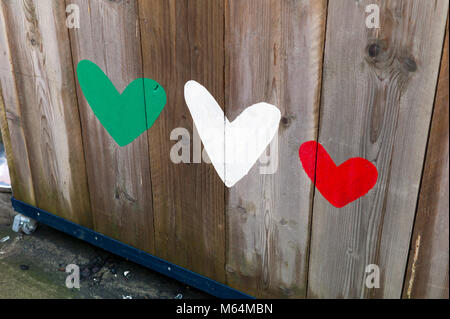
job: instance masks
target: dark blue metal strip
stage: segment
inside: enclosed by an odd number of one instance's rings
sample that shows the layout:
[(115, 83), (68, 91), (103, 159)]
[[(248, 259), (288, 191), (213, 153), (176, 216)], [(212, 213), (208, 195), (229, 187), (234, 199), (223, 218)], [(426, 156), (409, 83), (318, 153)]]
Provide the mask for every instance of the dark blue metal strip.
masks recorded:
[(13, 198), (11, 200), (14, 210), (26, 216), (34, 219), (42, 223), (99, 247), (103, 249), (144, 266), (196, 288), (206, 292), (219, 298), (230, 299), (247, 299), (252, 297), (239, 291), (229, 287), (211, 279), (171, 263), (145, 252), (89, 229), (35, 207)]

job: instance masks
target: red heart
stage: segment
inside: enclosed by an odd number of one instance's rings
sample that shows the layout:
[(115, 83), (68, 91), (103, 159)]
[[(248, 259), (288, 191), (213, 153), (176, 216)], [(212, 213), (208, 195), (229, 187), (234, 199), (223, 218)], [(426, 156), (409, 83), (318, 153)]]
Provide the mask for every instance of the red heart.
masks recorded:
[[(310, 141), (301, 145), (299, 152), (300, 160), (307, 175), (315, 184), (320, 193), (334, 206), (340, 208), (366, 194), (376, 183), (378, 175), (377, 169), (372, 163), (365, 159), (357, 157), (352, 158), (337, 166), (321, 144), (314, 141)], [(316, 163), (318, 169), (315, 170)]]

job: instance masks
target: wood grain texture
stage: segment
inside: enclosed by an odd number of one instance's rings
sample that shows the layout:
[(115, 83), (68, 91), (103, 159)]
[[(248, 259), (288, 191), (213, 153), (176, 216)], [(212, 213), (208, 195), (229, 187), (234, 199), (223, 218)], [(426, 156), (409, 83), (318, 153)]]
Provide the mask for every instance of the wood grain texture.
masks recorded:
[[(12, 63), (12, 67), (16, 92), (11, 82), (8, 89), (10, 96), (6, 102), (11, 108), (8, 116), (12, 116), (18, 131), (23, 130), (36, 201), (38, 207), (85, 226), (91, 226), (90, 204), (89, 200), (84, 156), (73, 74), (69, 41), (65, 21), (65, 6), (63, 2), (50, 0), (38, 1), (25, 0), (17, 1), (6, 0), (1, 2)], [(25, 156), (21, 132), (17, 132), (17, 138), (21, 140), (17, 151)], [(26, 170), (22, 174), (28, 174)]]
[[(308, 298), (400, 298), (401, 294), (427, 138), (436, 84), (448, 6), (448, 1), (329, 1), (324, 64), (324, 72), (319, 133), (319, 142), (325, 147), (337, 164), (356, 156), (366, 158), (376, 166), (379, 174), (377, 184), (367, 195), (340, 209), (335, 208), (326, 201), (319, 192), (315, 192), (312, 227), (311, 253), (309, 267)], [(380, 6), (380, 29), (368, 29), (365, 25), (365, 6), (374, 2)], [(377, 264), (380, 268), (380, 289), (368, 289), (365, 285), (365, 267), (370, 264)]]
[(449, 293), (449, 46), (448, 19), (447, 21), (447, 29), (438, 82), (431, 128), (428, 143), (427, 153), (420, 192), (417, 212), (409, 257), (409, 263), (404, 285), (403, 298), (438, 298), (449, 299)]
[[(18, 185), (19, 193), (18, 191), (18, 196), (24, 196), (20, 193), (25, 193), (25, 195), (31, 195), (25, 191), (27, 185), (21, 186), (22, 184), (19, 178), (18, 171), (16, 167), (15, 159), (13, 155), (13, 150), (6, 112), (1, 85), (0, 86), (0, 130), (1, 128), (0, 145), (2, 146), (5, 153), (6, 160), (8, 173), (10, 178), (11, 184)], [(11, 188), (9, 190), (3, 187), (0, 187), (0, 193), (7, 192), (9, 195)], [(30, 189), (32, 192), (32, 184), (30, 184), (31, 188)], [(31, 183), (31, 173), (29, 176)]]
[[(443, 50), (448, 0), (355, 0), (55, 0), (0, 0), (0, 121), (7, 151), (15, 197), (128, 244), (257, 297), (308, 298), (400, 298), (448, 298), (449, 123), (448, 118), (448, 30)], [(260, 169), (270, 169), (267, 164), (258, 161), (247, 176), (227, 190), (210, 163), (172, 163), (169, 152), (176, 142), (169, 139), (174, 128), (186, 128), (190, 135), (190, 161), (197, 159), (193, 122), (184, 100), (184, 84), (195, 79), (212, 93), (232, 121), (248, 106), (262, 101), (276, 105), (283, 112), (278, 135), (278, 158), (274, 174), (262, 174)], [(95, 117), (76, 81), (75, 68), (81, 59), (88, 59), (99, 65), (121, 92), (135, 78), (146, 77), (160, 82), (167, 94), (167, 105), (150, 130), (125, 147), (118, 146)], [(318, 139), (338, 165), (351, 157), (362, 156), (376, 165), (379, 175), (377, 185), (365, 196), (340, 209), (331, 206), (314, 187), (302, 168), (297, 154), (301, 143)], [(65, 8), (71, 2), (81, 8), (81, 28), (67, 31)], [(372, 3), (380, 5), (381, 29), (367, 29), (365, 6)], [(380, 289), (365, 288), (365, 267), (377, 263), (381, 272)]]
[(15, 77), (6, 29), (3, 5), (0, 3), (0, 103), (0, 114), (2, 134), (10, 173), (11, 183), (14, 187), (14, 196), (18, 199), (34, 205), (36, 204), (35, 199), (28, 152), (23, 127), (22, 117), (20, 113), (19, 103)]
[(282, 113), (282, 117), (278, 134), (278, 167), (273, 174), (261, 174), (260, 169), (266, 165), (257, 162), (248, 174), (227, 192), (227, 283), (233, 287), (257, 297), (305, 298), (306, 291), (310, 216), (313, 190), (311, 182), (301, 170), (298, 155), (299, 146), (307, 140), (316, 140), (326, 14), (326, 1), (230, 0), (226, 2), (226, 34), (225, 38), (226, 54), (226, 114), (231, 122), (247, 107), (258, 102), (268, 102), (278, 107)]
[[(225, 260), (224, 186), (211, 164), (173, 163), (170, 158), (170, 149), (177, 142), (170, 140), (171, 131), (176, 128), (184, 128), (189, 131), (192, 143), (193, 128), (192, 119), (184, 100), (184, 86), (187, 81), (194, 80), (205, 86), (222, 106), (224, 105), (224, 89), (223, 76), (224, 60), (223, 37), (223, 0), (144, 0), (139, 1), (145, 76), (159, 82), (166, 90), (168, 103), (148, 133), (153, 188), (156, 252), (157, 256), (221, 282), (225, 282), (224, 268)], [(191, 148), (191, 162), (193, 157)]]
[[(147, 135), (143, 134), (127, 146), (119, 147), (100, 123), (88, 104), (77, 82), (78, 97), (80, 109), (90, 194), (95, 230), (137, 248), (154, 254), (154, 241), (152, 195)], [(119, 92), (123, 92), (130, 82), (143, 76), (138, 5), (136, 1), (99, 1), (75, 0), (69, 2), (80, 6), (80, 29), (70, 29), (73, 56), (74, 70), (80, 60), (87, 59), (97, 64), (114, 84)]]
[(11, 193), (7, 192), (0, 192), (0, 226), (11, 226), (11, 223), (12, 225), (15, 214), (13, 207), (12, 209), (11, 197)]

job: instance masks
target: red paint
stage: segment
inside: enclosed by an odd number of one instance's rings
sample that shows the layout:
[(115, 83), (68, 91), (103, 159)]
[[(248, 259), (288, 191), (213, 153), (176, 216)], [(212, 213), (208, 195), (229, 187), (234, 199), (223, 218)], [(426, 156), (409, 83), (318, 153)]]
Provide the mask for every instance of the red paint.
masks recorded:
[[(334, 206), (340, 208), (366, 194), (376, 183), (378, 175), (376, 167), (372, 163), (365, 159), (358, 157), (352, 158), (337, 166), (322, 145), (314, 141), (310, 141), (300, 145), (299, 153), (300, 160), (306, 173), (313, 182), (315, 181), (315, 186), (324, 197)], [(317, 170), (314, 169), (317, 162)]]

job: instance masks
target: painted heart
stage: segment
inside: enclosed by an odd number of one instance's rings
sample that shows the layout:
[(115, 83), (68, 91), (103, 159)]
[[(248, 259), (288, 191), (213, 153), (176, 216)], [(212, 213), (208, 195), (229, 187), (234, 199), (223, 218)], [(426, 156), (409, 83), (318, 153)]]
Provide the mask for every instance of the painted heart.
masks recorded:
[(249, 172), (251, 168), (264, 151), (277, 132), (281, 115), (280, 111), (275, 106), (265, 103), (255, 104), (247, 108), (232, 122), (227, 119), (219, 105), (206, 88), (193, 80), (186, 83), (184, 92), (186, 102), (206, 151), (216, 171), (227, 187), (232, 187)]
[(120, 94), (105, 73), (94, 63), (88, 60), (83, 60), (78, 63), (77, 72), (78, 80), (82, 91), (92, 110), (97, 118), (106, 130), (119, 146), (124, 146), (130, 143), (152, 126), (166, 104), (166, 94), (163, 87), (153, 80), (145, 78), (140, 78), (131, 82), (124, 91)]
[(357, 157), (352, 158), (337, 166), (321, 144), (314, 141), (310, 141), (301, 145), (299, 152), (300, 160), (307, 175), (314, 182), (316, 187), (323, 196), (334, 206), (340, 208), (368, 193), (370, 189), (372, 189), (376, 183), (378, 175), (377, 169), (372, 163), (365, 159)]

